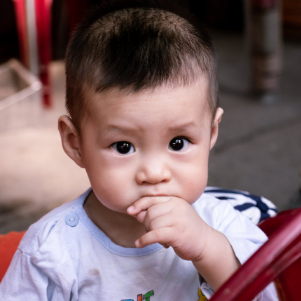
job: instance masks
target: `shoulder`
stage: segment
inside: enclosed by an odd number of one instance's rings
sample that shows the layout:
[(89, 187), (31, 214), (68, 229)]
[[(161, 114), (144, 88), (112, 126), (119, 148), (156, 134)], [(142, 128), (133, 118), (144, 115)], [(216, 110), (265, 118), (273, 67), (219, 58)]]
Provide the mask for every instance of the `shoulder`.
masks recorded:
[(247, 217), (240, 212), (234, 209), (233, 205), (228, 201), (220, 200), (209, 194), (204, 193), (193, 205), (193, 206), (196, 211), (205, 222), (213, 228), (224, 234), (227, 238), (233, 249), (236, 256), (241, 263), (245, 262), (249, 256), (255, 252), (267, 239), (266, 235)]
[(203, 192), (203, 195), (192, 205), (195, 210), (205, 222), (215, 229), (225, 234), (239, 238), (247, 237), (255, 235), (259, 238), (259, 241), (265, 241), (266, 237), (262, 231), (247, 217), (233, 207), (231, 203), (227, 201), (220, 200), (209, 194)]
[(54, 237), (59, 237), (62, 239), (65, 231), (68, 226), (66, 224), (66, 218), (71, 214), (75, 213), (77, 207), (82, 205), (90, 190), (88, 190), (76, 199), (70, 202), (64, 204), (54, 209), (44, 216), (38, 221), (29, 227), (20, 243), (18, 249), (24, 253), (30, 256), (36, 253), (41, 247), (44, 244), (51, 239), (52, 241)]
[(219, 228), (220, 224), (225, 221), (224, 220), (226, 216), (228, 220), (236, 217), (237, 213), (233, 207), (229, 202), (224, 202), (207, 193), (203, 193), (201, 197), (192, 205), (194, 209), (202, 218), (207, 223), (211, 226), (215, 228)]
[(240, 212), (247, 217), (255, 224), (257, 224), (263, 220), (272, 217), (276, 215), (278, 211), (275, 205), (269, 200), (262, 196), (255, 195), (245, 191), (230, 189), (226, 189), (218, 187), (206, 187), (205, 193), (215, 197), (220, 200), (231, 204), (236, 210)]

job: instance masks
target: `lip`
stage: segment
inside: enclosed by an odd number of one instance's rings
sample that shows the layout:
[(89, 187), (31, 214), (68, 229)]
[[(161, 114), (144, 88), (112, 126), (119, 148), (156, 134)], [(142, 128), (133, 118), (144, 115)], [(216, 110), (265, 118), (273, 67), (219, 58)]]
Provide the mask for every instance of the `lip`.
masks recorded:
[(142, 197), (160, 197), (169, 196), (166, 194), (147, 194)]

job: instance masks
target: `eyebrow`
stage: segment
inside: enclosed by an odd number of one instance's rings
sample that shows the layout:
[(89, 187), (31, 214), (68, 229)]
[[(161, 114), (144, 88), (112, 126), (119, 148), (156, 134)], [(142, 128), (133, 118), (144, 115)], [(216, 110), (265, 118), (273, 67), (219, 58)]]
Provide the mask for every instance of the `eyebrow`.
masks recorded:
[(134, 128), (126, 126), (109, 125), (104, 131), (105, 134), (113, 132), (121, 133), (132, 132), (140, 131), (136, 128)]
[(177, 125), (171, 126), (167, 129), (171, 132), (181, 132), (197, 130), (198, 128), (194, 122), (192, 121), (190, 122), (182, 123)]
[[(184, 132), (191, 131), (199, 129), (193, 121), (190, 122), (182, 123), (177, 124), (179, 125), (168, 126), (167, 129), (168, 132)], [(136, 127), (120, 126), (114, 125), (110, 125), (104, 130), (104, 134), (115, 132), (118, 133), (127, 133), (138, 132), (141, 130), (140, 129)]]

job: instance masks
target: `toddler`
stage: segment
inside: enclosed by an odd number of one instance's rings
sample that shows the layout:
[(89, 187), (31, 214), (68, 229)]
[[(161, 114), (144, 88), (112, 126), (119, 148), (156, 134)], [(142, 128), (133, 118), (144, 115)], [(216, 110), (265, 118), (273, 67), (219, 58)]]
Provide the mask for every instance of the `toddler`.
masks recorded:
[[(94, 7), (75, 32), (68, 46), (66, 58), (66, 105), (70, 116), (59, 117), (58, 125), (64, 151), (78, 166), (85, 169), (92, 187), (74, 201), (55, 209), (29, 228), (22, 241), (0, 286), (1, 300), (28, 300), (33, 301), (54, 300), (111, 300), (122, 301), (207, 300), (266, 239), (264, 233), (229, 205), (203, 193), (207, 183), (209, 154), (217, 139), (219, 125), (223, 112), (218, 103), (215, 58), (210, 38), (190, 15), (167, 1), (102, 1), (102, 7)], [(258, 298), (262, 300), (277, 300), (273, 287), (269, 286)]]

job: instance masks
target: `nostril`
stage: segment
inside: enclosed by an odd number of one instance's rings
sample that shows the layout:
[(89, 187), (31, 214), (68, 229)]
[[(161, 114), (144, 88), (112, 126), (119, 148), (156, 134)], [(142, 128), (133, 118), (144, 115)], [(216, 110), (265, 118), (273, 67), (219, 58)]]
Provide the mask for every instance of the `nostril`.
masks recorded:
[(152, 185), (160, 183), (166, 183), (170, 181), (170, 177), (169, 173), (144, 173), (146, 172), (137, 174), (136, 178), (136, 182), (139, 184), (152, 184)]

